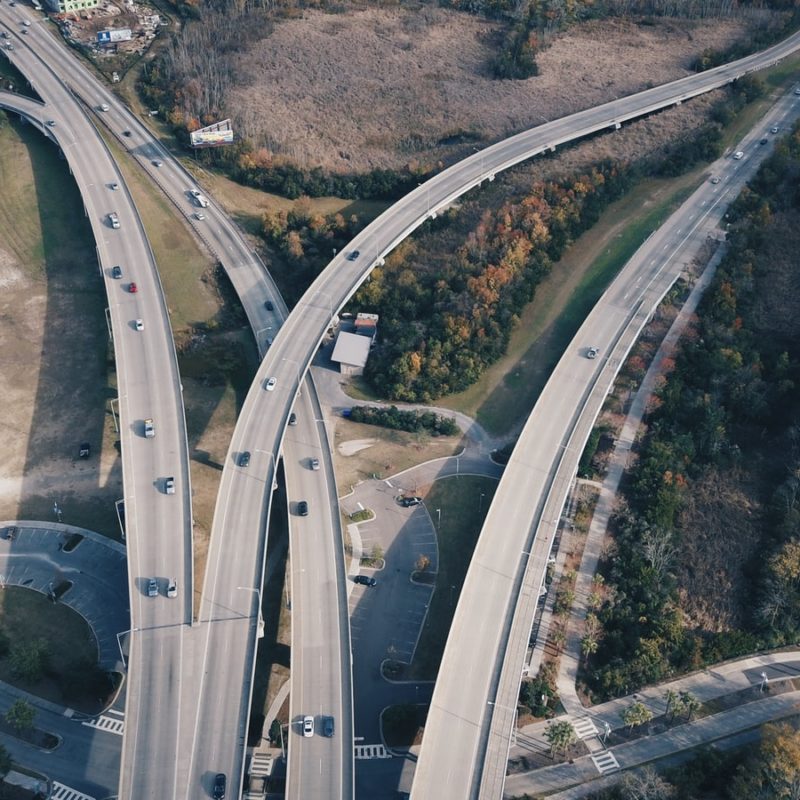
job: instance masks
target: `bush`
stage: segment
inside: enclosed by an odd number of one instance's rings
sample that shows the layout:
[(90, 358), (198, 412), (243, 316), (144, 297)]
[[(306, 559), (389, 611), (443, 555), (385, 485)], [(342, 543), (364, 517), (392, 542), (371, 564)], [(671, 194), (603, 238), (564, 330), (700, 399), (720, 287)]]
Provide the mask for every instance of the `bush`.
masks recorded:
[(416, 433), (428, 433), (434, 436), (453, 436), (458, 434), (460, 430), (455, 420), (429, 411), (422, 412), (401, 410), (393, 405), (388, 408), (372, 406), (355, 406), (351, 408), (350, 420), (356, 422)]

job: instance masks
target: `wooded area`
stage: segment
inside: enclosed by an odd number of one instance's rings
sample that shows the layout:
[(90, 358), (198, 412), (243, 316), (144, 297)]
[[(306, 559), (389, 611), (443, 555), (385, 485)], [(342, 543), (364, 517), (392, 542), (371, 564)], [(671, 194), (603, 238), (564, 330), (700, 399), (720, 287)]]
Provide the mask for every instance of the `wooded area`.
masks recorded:
[[(698, 311), (699, 319), (683, 339), (675, 363), (648, 418), (648, 432), (613, 523), (614, 544), (601, 568), (606, 581), (605, 600), (598, 612), (597, 648), (583, 677), (598, 699), (626, 693), (674, 674), (765, 647), (774, 647), (796, 641), (800, 628), (800, 397), (796, 390), (800, 375), (800, 288), (795, 255), (800, 244), (800, 130), (796, 127), (777, 147), (729, 212), (729, 249)], [(754, 535), (748, 543), (736, 540), (741, 509), (716, 504), (717, 536), (730, 536), (729, 542), (706, 540), (687, 510), (710, 476), (750, 489), (746, 513)], [(715, 599), (737, 604), (739, 623), (712, 627), (693, 617), (689, 595), (707, 593), (712, 582), (722, 594), (734, 595)], [(713, 548), (741, 552), (739, 565), (725, 563)]]

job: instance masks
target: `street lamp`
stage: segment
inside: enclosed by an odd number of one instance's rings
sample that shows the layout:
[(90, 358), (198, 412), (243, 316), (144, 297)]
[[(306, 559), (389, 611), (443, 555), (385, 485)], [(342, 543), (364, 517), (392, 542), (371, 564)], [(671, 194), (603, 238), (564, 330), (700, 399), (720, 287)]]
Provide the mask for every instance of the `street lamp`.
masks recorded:
[(513, 709), (509, 707), (494, 701), (487, 701), (487, 705), (504, 709), (504, 710), (509, 711), (513, 710), (514, 718), (511, 736), (511, 745), (517, 745), (517, 732), (518, 710), (518, 706)]
[(769, 683), (769, 679), (765, 671), (760, 672), (761, 683), (759, 691), (764, 692), (768, 687)]
[(273, 328), (273, 326), (267, 326), (256, 331), (255, 335), (257, 346), (260, 351), (261, 347), (260, 340), (260, 336), (262, 333), (271, 331)]
[(264, 634), (264, 624), (261, 606), (261, 592), (260, 588), (237, 586), (237, 589), (252, 592), (256, 594), (258, 605), (258, 623), (257, 621), (258, 629), (257, 638), (263, 638)]
[(441, 510), (442, 509), (439, 508), (435, 509), (435, 510), (437, 514), (437, 530), (441, 529), (440, 528), (441, 522)]
[(296, 370), (297, 384), (297, 390), (299, 393), (301, 384), (300, 373), (300, 365), (296, 360), (285, 357), (281, 360), (289, 362), (295, 365)]
[(473, 146), (472, 150), (480, 155), (480, 184), (483, 180), (484, 166), (484, 149)]
[(482, 510), (482, 503), (485, 496), (485, 492), (481, 490), (479, 498), (479, 510), (478, 508), (479, 514), (480, 514)]

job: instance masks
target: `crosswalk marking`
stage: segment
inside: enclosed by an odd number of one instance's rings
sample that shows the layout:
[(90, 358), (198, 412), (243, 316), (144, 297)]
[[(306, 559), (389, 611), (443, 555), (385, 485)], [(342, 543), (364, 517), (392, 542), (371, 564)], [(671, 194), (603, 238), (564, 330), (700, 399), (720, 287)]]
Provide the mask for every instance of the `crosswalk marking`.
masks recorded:
[(387, 752), (385, 746), (381, 744), (382, 745), (359, 745), (354, 747), (354, 755), (355, 759), (368, 759), (391, 758), (391, 754)]
[(619, 769), (619, 764), (612, 752), (608, 751), (597, 755), (592, 755), (591, 758), (595, 765), (601, 775)]
[(82, 725), (118, 735), (122, 736), (124, 732), (124, 720), (103, 715), (94, 719), (81, 722)]
[(591, 718), (587, 716), (583, 716), (573, 721), (573, 727), (579, 739), (583, 740), (595, 736), (598, 732), (598, 730)]
[(273, 765), (273, 758), (272, 754), (266, 753), (260, 753), (258, 752), (253, 754), (250, 767), (250, 776), (271, 776)]
[(52, 800), (94, 800), (96, 799), (86, 794), (81, 793), (67, 786), (54, 781), (51, 796)]

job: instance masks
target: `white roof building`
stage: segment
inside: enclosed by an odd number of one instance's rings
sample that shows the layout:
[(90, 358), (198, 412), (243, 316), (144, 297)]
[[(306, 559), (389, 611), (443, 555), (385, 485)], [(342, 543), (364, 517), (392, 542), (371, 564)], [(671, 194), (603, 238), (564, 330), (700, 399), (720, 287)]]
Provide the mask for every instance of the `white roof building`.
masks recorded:
[(348, 332), (341, 332), (338, 336), (331, 358), (335, 362), (340, 363), (340, 373), (355, 376), (363, 374), (370, 350), (371, 341), (370, 337)]

